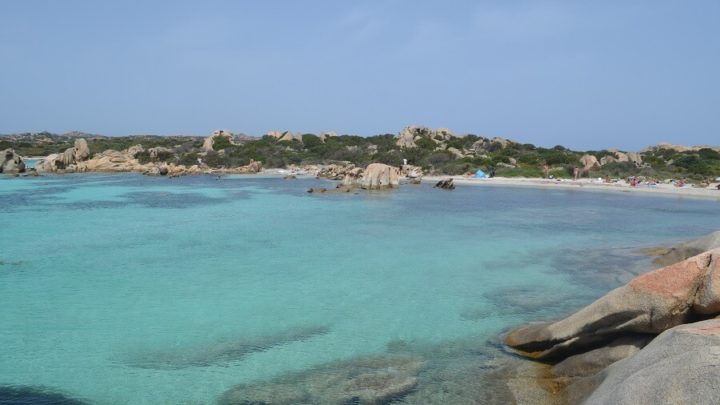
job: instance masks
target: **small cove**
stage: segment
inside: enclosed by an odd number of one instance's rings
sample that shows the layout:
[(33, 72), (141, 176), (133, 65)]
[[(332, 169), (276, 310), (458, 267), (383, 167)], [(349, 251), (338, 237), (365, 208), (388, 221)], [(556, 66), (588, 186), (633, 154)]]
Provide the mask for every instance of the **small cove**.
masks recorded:
[(183, 404), (214, 403), (228, 389), (335, 362), (398, 352), (424, 358), (426, 365), (416, 392), (403, 400), (419, 403), (433, 384), (467, 393), (469, 382), (499, 355), (496, 336), (507, 328), (528, 321), (557, 318), (583, 306), (649, 266), (649, 259), (633, 253), (637, 248), (701, 236), (720, 228), (720, 204), (715, 201), (563, 190), (463, 187), (450, 192), (431, 189), (431, 185), (404, 186), (397, 192), (324, 195), (308, 195), (305, 190), (324, 181), (311, 179), (288, 181), (274, 178), (194, 176), (174, 179), (94, 174), (0, 179), (0, 215), (3, 231), (0, 261), (0, 386), (47, 386), (75, 398), (98, 404)]

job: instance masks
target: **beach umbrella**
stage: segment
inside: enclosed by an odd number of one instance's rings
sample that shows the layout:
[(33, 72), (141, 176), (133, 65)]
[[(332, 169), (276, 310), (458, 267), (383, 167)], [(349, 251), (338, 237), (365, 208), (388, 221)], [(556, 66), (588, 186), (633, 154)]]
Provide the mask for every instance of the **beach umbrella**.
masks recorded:
[(475, 177), (478, 178), (484, 178), (486, 177), (486, 173), (479, 169), (478, 169), (475, 174)]

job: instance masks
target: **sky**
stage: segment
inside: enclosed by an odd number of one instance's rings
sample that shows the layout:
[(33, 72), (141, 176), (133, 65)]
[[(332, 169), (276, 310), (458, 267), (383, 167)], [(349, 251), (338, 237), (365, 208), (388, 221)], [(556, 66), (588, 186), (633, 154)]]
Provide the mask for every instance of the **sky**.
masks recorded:
[(257, 136), (271, 130), (289, 130), (302, 133), (326, 131), (363, 136), (398, 132), (408, 125), (422, 125), (491, 137), (498, 136), (549, 147), (559, 144), (576, 149), (620, 148), (631, 151), (662, 142), (720, 145), (720, 1), (615, 1), (413, 0), (359, 1), (190, 1), (0, 0), (0, 133), (48, 131), (62, 133), (75, 130), (110, 135), (149, 134), (169, 135), (180, 134), (204, 135), (221, 128)]

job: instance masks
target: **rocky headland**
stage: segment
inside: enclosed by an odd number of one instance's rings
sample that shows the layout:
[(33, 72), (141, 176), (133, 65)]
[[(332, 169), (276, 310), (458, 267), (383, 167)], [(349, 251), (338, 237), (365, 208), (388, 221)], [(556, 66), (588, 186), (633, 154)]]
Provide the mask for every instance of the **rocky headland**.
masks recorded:
[(614, 290), (577, 312), (556, 322), (531, 324), (511, 330), (504, 337), (504, 342), (512, 352), (537, 362), (539, 372), (524, 378), (526, 384), (516, 385), (513, 390), (516, 399), (526, 397), (530, 387), (553, 387), (545, 390), (541, 403), (598, 404), (655, 404), (684, 403), (703, 404), (720, 403), (720, 391), (717, 386), (720, 376), (720, 317), (720, 271), (720, 231), (712, 235), (671, 248), (653, 249), (657, 263), (666, 266), (637, 276), (627, 284)]

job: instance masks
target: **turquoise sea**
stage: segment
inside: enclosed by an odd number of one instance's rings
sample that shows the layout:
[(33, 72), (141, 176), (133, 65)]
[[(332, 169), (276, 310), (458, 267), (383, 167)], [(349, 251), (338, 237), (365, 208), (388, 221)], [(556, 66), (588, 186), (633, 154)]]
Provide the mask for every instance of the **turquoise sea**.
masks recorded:
[(351, 368), (354, 359), (398, 353), (423, 360), (414, 389), (390, 400), (394, 403), (432, 403), (437, 398), (465, 398), (470, 404), (493, 386), (467, 387), (495, 364), (502, 355), (497, 336), (511, 326), (530, 321), (556, 318), (581, 307), (650, 266), (650, 260), (635, 253), (637, 248), (693, 238), (720, 229), (720, 201), (610, 193), (491, 187), (460, 187), (451, 192), (432, 189), (431, 185), (403, 186), (399, 191), (318, 195), (305, 193), (308, 187), (334, 185), (317, 179), (282, 180), (277, 178), (196, 176), (170, 179), (127, 175), (83, 175), (0, 178), (0, 395), (63, 395), (88, 404), (214, 404), (226, 391), (241, 384), (254, 389), (277, 377), (335, 363)]

